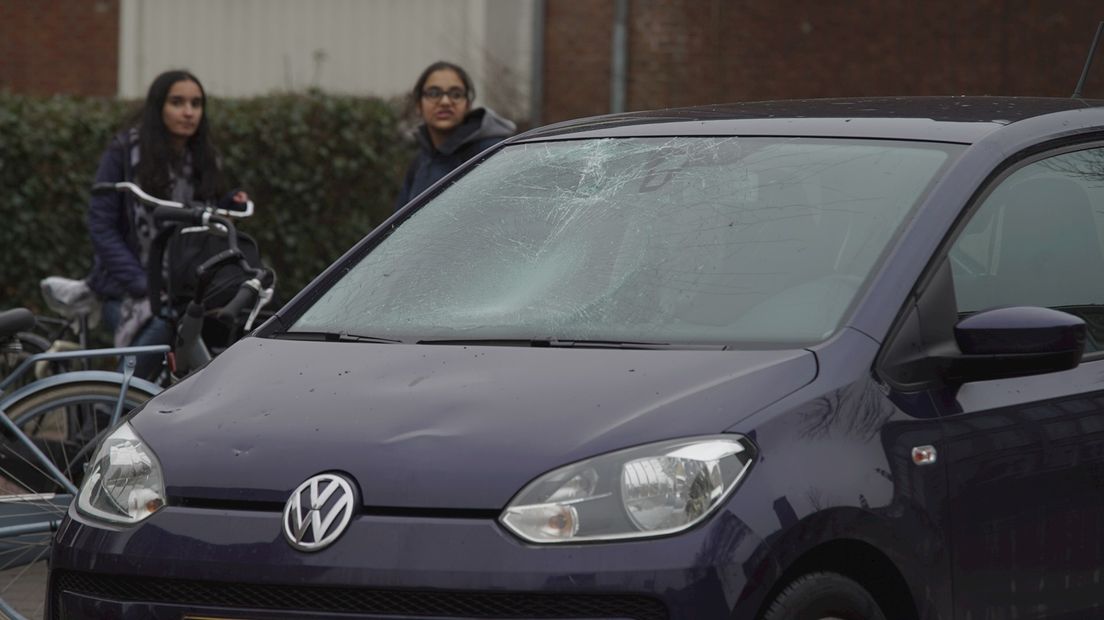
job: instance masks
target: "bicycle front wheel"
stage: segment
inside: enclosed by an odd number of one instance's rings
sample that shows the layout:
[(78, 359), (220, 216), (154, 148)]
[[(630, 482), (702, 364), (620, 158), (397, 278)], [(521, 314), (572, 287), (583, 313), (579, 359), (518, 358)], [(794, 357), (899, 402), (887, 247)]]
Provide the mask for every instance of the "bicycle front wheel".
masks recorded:
[[(79, 486), (83, 475), (83, 469), (97, 440), (107, 428), (119, 398), (121, 385), (113, 381), (89, 380), (56, 385), (34, 392), (7, 406), (6, 413), (15, 424), (75, 486)], [(4, 435), (0, 448), (0, 494), (22, 494), (61, 491), (62, 487), (16, 438)], [(124, 414), (149, 398), (154, 394), (130, 385), (123, 403)]]
[[(26, 446), (7, 431), (0, 440), (0, 617), (18, 618), (42, 618), (46, 588), (46, 561), (50, 541), (72, 498)], [(33, 392), (6, 406), (6, 413), (19, 429), (75, 486), (79, 486), (92, 451), (108, 430), (108, 424), (121, 392), (120, 382), (107, 380), (88, 380), (58, 384)], [(131, 386), (125, 395), (123, 414), (154, 395), (145, 389)]]

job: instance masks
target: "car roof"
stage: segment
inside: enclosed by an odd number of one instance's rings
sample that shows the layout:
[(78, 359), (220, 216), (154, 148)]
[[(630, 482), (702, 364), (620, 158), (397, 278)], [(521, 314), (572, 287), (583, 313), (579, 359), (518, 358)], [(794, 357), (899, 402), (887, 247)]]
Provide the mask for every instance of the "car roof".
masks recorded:
[(1016, 97), (898, 97), (789, 100), (736, 103), (596, 116), (541, 127), (521, 135), (515, 141), (643, 136), (702, 135), (821, 136), (825, 137), (886, 138), (971, 144), (1001, 128), (1023, 120), (1051, 114), (1104, 106), (1104, 101), (1066, 98)]

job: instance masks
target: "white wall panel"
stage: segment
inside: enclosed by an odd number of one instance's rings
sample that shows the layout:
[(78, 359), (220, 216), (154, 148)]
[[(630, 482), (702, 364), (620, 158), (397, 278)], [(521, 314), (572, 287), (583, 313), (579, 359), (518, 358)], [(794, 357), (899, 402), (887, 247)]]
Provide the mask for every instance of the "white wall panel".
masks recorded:
[(438, 59), (454, 61), (468, 69), (475, 81), (480, 102), (515, 117), (528, 115), (534, 0), (187, 0), (122, 0), (120, 37), (119, 96), (131, 98), (142, 97), (155, 75), (168, 68), (186, 68), (194, 72), (213, 96), (235, 97), (318, 88), (328, 92), (389, 97), (407, 92), (423, 67)]

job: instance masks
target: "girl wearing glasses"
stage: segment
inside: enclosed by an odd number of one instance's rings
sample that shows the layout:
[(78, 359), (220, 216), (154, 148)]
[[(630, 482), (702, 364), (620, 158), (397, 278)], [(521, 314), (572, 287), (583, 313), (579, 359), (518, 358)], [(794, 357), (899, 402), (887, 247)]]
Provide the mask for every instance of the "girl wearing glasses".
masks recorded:
[(422, 121), (416, 134), (420, 150), (409, 167), (395, 205), (396, 210), (453, 170), (482, 151), (513, 134), (516, 128), (513, 122), (503, 118), (486, 108), (471, 108), (476, 93), (465, 70), (453, 63), (438, 61), (427, 67), (420, 75), (411, 93), (413, 103)]

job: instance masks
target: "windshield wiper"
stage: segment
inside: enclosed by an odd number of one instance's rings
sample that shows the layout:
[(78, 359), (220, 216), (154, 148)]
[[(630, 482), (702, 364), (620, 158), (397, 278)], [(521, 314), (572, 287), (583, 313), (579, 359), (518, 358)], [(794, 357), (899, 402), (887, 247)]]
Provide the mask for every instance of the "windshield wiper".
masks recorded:
[(379, 343), (387, 344), (394, 343), (402, 343), (403, 340), (364, 335), (352, 334), (345, 332), (324, 332), (302, 331), (288, 331), (272, 335), (274, 338), (294, 340), (341, 342), (356, 342)]
[(548, 338), (526, 339), (487, 338), (489, 339), (438, 339), (417, 341), (417, 344), (476, 346), (513, 346), (542, 348), (599, 348), (622, 349), (699, 349), (718, 350), (725, 349), (724, 345), (705, 344), (669, 343), (654, 342)]

